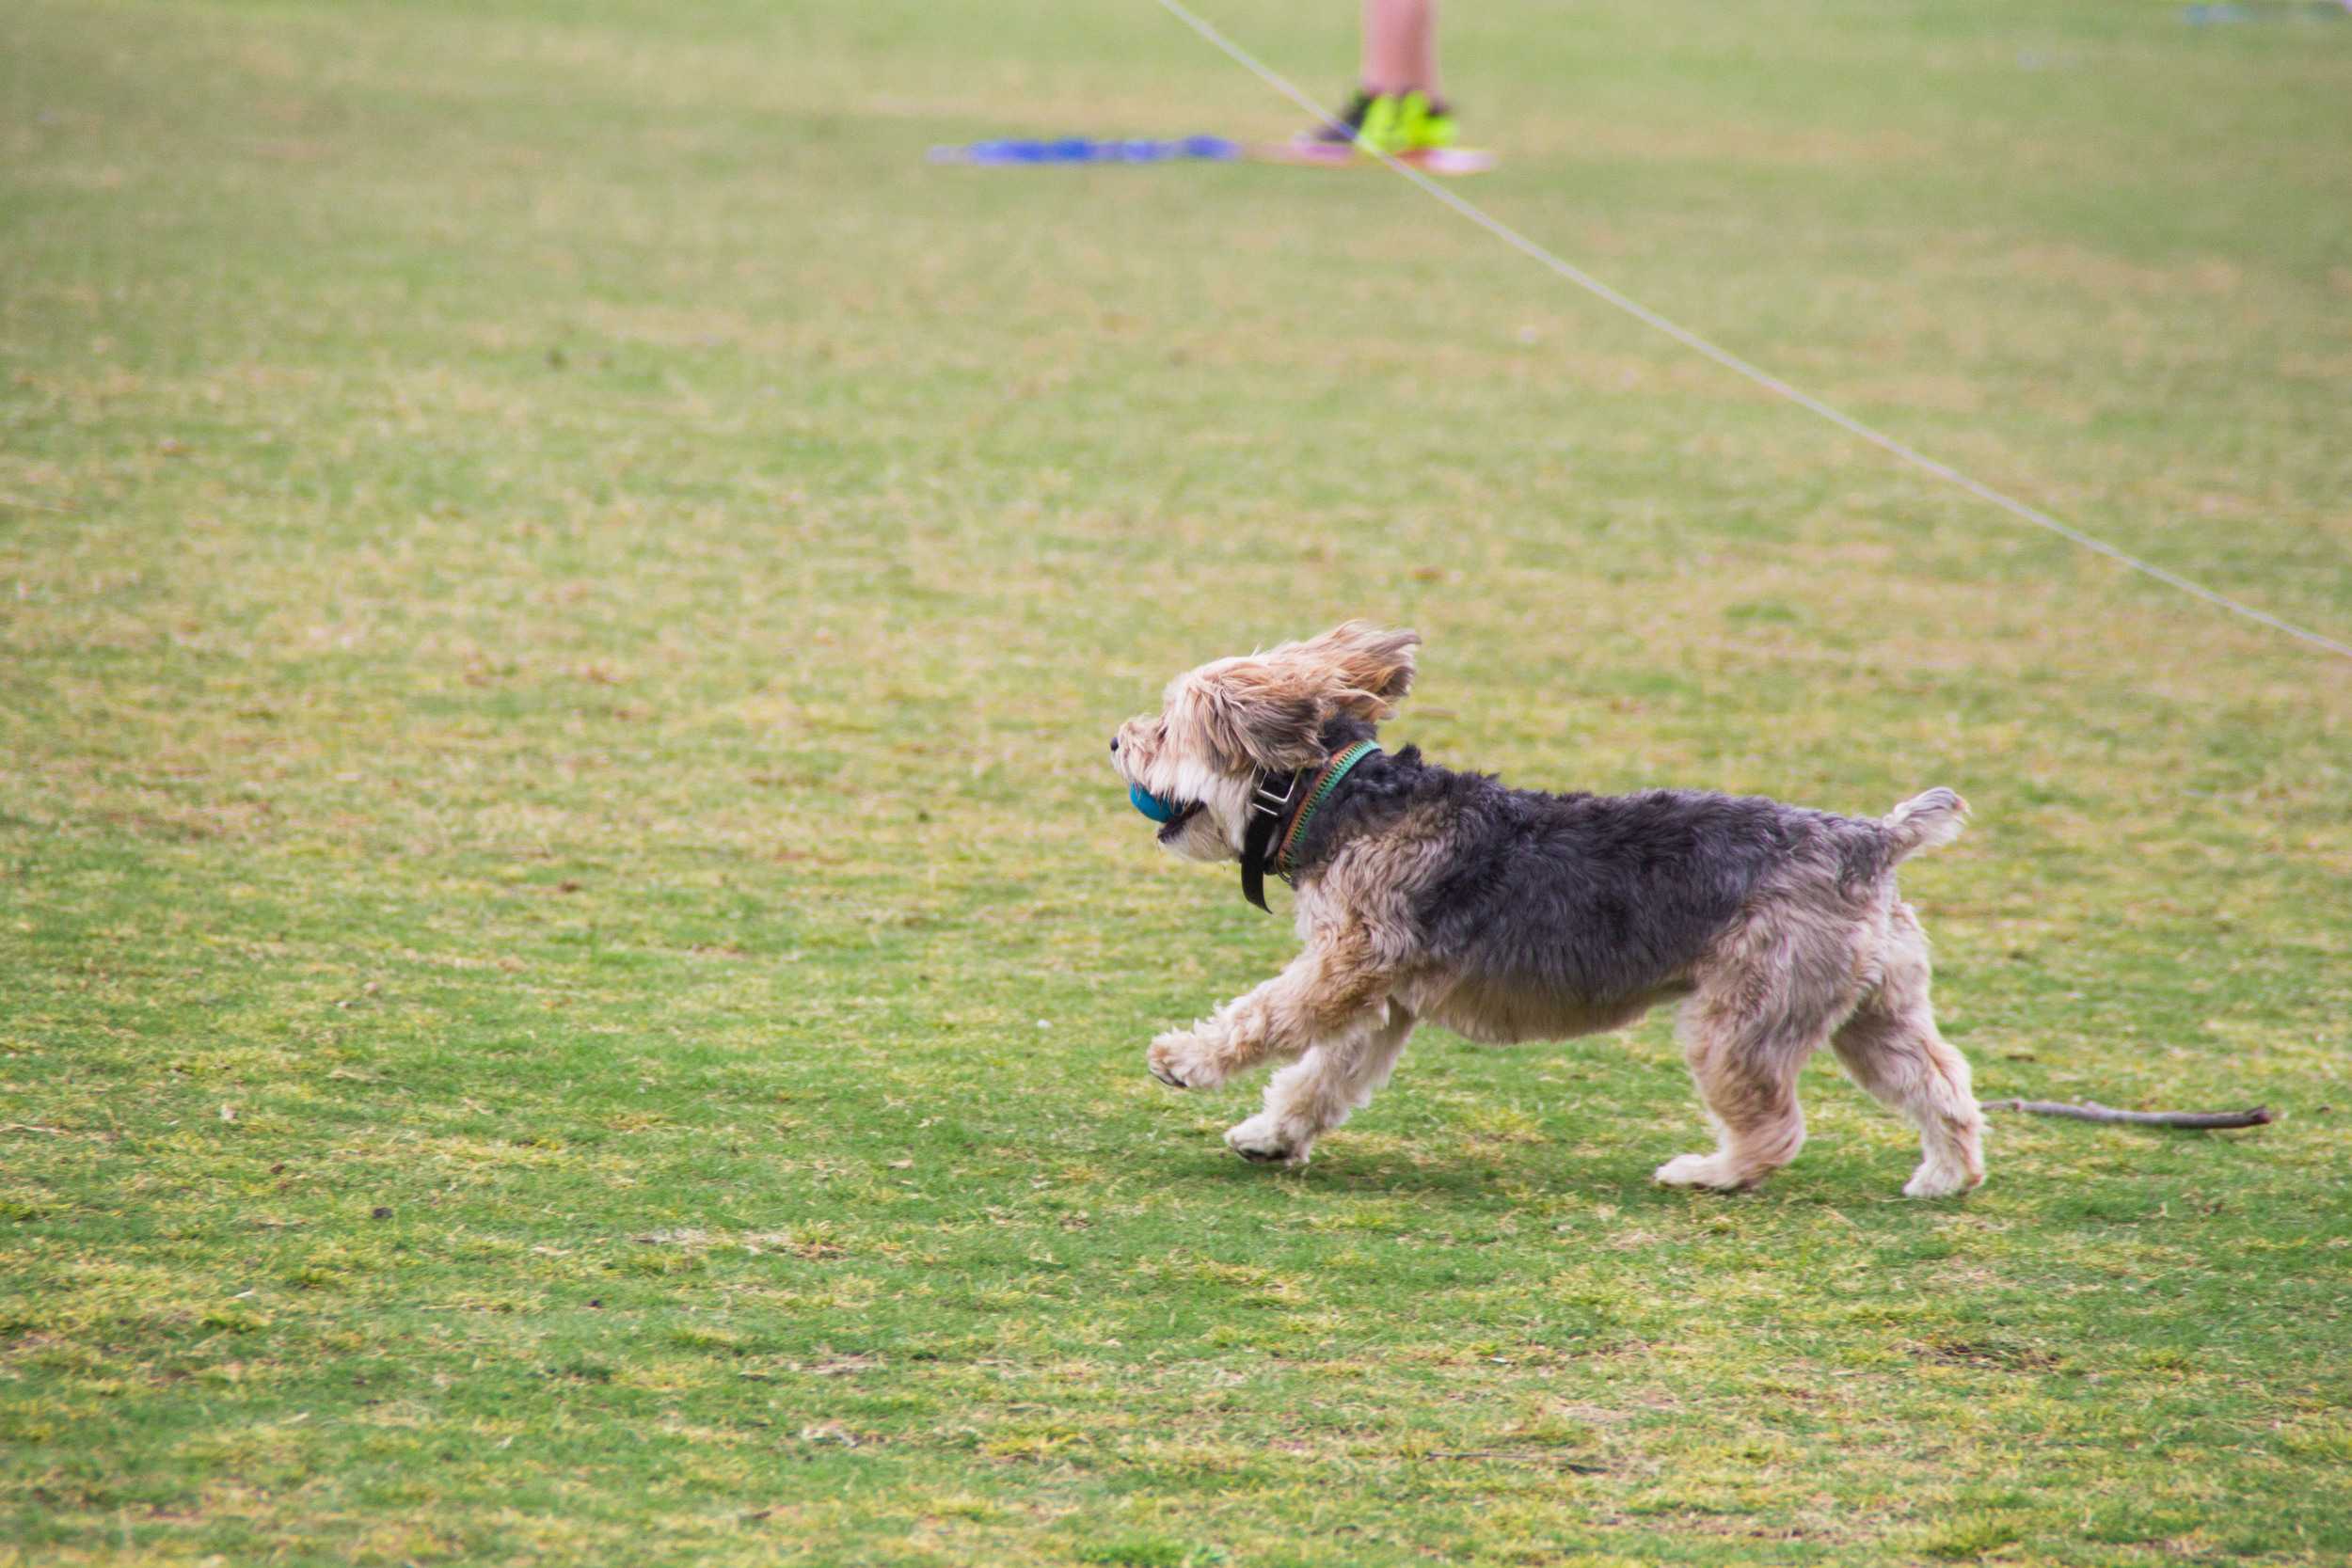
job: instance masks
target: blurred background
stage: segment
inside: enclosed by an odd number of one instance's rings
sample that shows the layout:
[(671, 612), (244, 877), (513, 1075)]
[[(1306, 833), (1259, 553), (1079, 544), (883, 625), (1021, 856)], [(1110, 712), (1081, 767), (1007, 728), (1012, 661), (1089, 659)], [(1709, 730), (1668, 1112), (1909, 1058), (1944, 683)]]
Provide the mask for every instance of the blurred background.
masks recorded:
[[(2033, 1550), (2085, 1562), (2174, 1537), (2309, 1562), (2346, 1547), (2342, 1506), (2303, 1467), (2341, 1452), (2342, 1143), (2352, 836), (2348, 666), (1991, 511), (1608, 310), (1378, 167), (940, 167), (926, 150), (992, 136), (1292, 136), (1305, 118), (1146, 0), (596, 5), (13, 0), (0, 15), (0, 1160), (10, 1497), (27, 1550), (418, 1558), (760, 1555), (739, 1519), (780, 1507), (806, 1560), (999, 1560), (1041, 1520), (1048, 1560), (1329, 1560), (1308, 1513), (1250, 1513), (1234, 1475), (1373, 1519), (1359, 1560), (1577, 1549), (1629, 1560), (1744, 1560), (1799, 1540), (1822, 1561)], [(1856, 0), (1462, 0), (1443, 12), (1446, 90), (1496, 171), (1451, 187), (1655, 309), (1979, 478), (2170, 569), (2342, 640), (2352, 633), (2352, 20), (2319, 7)], [(1939, 944), (1944, 1018), (1990, 1093), (2294, 1107), (2257, 1141), (2158, 1144), (2004, 1125), (1974, 1219), (1876, 1207), (1904, 1169), (1901, 1131), (1822, 1070), (1812, 1148), (1736, 1227), (1645, 1183), (1698, 1129), (1666, 1023), (1552, 1052), (1482, 1053), (1436, 1034), (1300, 1187), (1226, 1171), (1214, 1134), (1243, 1104), (1169, 1100), (1143, 1079), (1143, 1043), (1282, 962), (1291, 939), (1216, 873), (1166, 862), (1104, 768), (1101, 737), (1182, 668), (1358, 615), (1420, 628), (1424, 675), (1392, 738), (1533, 786), (1751, 790), (1858, 814), (1947, 783), (1977, 807), (1970, 837), (1905, 875)], [(1352, 6), (1217, 0), (1210, 19), (1333, 107), (1356, 81)], [(1422, 1472), (1417, 1444), (1479, 1454), (1556, 1428), (1612, 1466), (1585, 1494)], [(2065, 1423), (2071, 1368), (2131, 1390), (2016, 1482), (2016, 1446)], [(1859, 1379), (1813, 1427), (1783, 1418), (1823, 1367)], [(2253, 1376), (2198, 1383), (2185, 1348), (2223, 1341)], [(1496, 1338), (1462, 1367), (1421, 1351)]]

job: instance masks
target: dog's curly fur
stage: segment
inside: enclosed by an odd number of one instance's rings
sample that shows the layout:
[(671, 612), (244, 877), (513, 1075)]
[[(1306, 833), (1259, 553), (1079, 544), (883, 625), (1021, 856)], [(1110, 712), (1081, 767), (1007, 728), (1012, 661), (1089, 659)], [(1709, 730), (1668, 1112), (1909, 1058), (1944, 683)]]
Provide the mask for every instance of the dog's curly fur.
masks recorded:
[[(1363, 761), (1307, 826), (1291, 867), (1303, 952), (1277, 977), (1150, 1045), (1149, 1069), (1174, 1088), (1210, 1087), (1260, 1062), (1281, 1059), (1260, 1112), (1226, 1133), (1245, 1158), (1294, 1165), (1386, 1082), (1416, 1023), (1426, 1018), (1485, 1042), (1566, 1037), (1622, 1027), (1662, 1002), (1678, 1002), (1687, 1061), (1718, 1136), (1716, 1149), (1670, 1159), (1655, 1175), (1671, 1185), (1746, 1189), (1795, 1156), (1804, 1132), (1794, 1083), (1804, 1060), (1827, 1042), (1859, 1083), (1919, 1129), (1925, 1155), (1904, 1193), (1947, 1196), (1982, 1180), (1981, 1122), (1964, 1058), (1939, 1036), (1930, 1005), (1928, 944), (1914, 912), (1896, 894), (1895, 868), (1910, 853), (1957, 838), (1967, 808), (1950, 789), (1929, 789), (1883, 818), (1850, 818), (1767, 800), (1670, 789), (1613, 798), (1507, 789), (1490, 777), (1438, 768), (1412, 748)], [(1418, 635), (1350, 623), (1312, 640), (1203, 665), (1169, 684), (1161, 712), (1127, 721), (1112, 741), (1115, 770), (1180, 808), (1157, 836), (1173, 853), (1200, 862), (1237, 859), (1246, 837), (1250, 789), (1259, 774), (1309, 768), (1375, 732), (1413, 681)]]

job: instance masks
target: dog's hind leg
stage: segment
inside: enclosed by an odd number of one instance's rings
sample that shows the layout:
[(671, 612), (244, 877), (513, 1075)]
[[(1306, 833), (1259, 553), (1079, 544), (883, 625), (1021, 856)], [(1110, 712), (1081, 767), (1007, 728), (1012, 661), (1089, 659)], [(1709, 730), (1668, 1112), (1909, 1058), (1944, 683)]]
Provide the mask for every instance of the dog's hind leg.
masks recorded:
[(1744, 921), (1725, 934), (1703, 962), (1680, 1016), (1687, 1064), (1717, 1132), (1718, 1148), (1710, 1154), (1684, 1154), (1659, 1166), (1654, 1178), (1663, 1184), (1736, 1190), (1751, 1187), (1795, 1157), (1806, 1134), (1795, 1086), (1800, 1069), (1851, 1012), (1865, 984), (1862, 959), (1874, 935), (1868, 924), (1857, 922), (1851, 897), (1823, 866), (1797, 866), (1784, 883), (1757, 897)]
[(1856, 1082), (1919, 1130), (1924, 1158), (1903, 1191), (1910, 1197), (1939, 1197), (1963, 1192), (1982, 1182), (1981, 1118), (1965, 1058), (1939, 1036), (1929, 997), (1930, 964), (1924, 935), (1907, 904), (1898, 906), (1892, 918), (1881, 985), (1836, 1032), (1831, 1043)]
[(1791, 1027), (1789, 1021), (1727, 1016), (1701, 997), (1687, 1005), (1682, 1019), (1686, 1061), (1719, 1137), (1714, 1153), (1679, 1155), (1657, 1168), (1654, 1179), (1663, 1184), (1733, 1191), (1751, 1187), (1795, 1157), (1805, 1137), (1804, 1122), (1794, 1086), (1799, 1068), (1828, 1034), (1826, 1021), (1812, 1032)]
[(1258, 1163), (1305, 1164), (1315, 1138), (1343, 1123), (1387, 1082), (1418, 1020), (1393, 1000), (1368, 1025), (1315, 1043), (1299, 1061), (1277, 1072), (1266, 1086), (1263, 1110), (1226, 1132), (1227, 1144), (1245, 1158)]

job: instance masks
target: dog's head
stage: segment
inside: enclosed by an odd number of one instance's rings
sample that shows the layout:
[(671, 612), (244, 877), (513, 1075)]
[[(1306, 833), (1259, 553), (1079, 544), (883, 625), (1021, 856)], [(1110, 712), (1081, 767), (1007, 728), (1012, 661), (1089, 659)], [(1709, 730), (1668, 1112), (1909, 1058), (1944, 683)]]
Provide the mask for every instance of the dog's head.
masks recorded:
[(1121, 779), (1169, 814), (1157, 832), (1159, 843), (1184, 858), (1211, 862), (1238, 858), (1247, 834), (1250, 791), (1261, 773), (1288, 773), (1326, 760), (1322, 733), (1329, 721), (1343, 714), (1373, 722), (1389, 717), (1413, 681), (1418, 634), (1350, 622), (1307, 641), (1283, 644), (1266, 652), (1216, 660), (1179, 676), (1168, 686), (1159, 713), (1133, 718), (1120, 726), (1111, 742), (1112, 765)]

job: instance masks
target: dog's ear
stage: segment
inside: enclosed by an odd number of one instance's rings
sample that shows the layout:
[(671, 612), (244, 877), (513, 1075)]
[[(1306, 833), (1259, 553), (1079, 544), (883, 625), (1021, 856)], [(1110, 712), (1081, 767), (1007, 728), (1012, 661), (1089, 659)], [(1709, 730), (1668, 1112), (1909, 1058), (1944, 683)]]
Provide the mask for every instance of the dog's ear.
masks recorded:
[(1415, 651), (1422, 639), (1410, 629), (1385, 630), (1359, 621), (1350, 621), (1309, 641), (1278, 648), (1266, 657), (1302, 672), (1300, 676), (1335, 708), (1372, 721), (1387, 719), (1408, 692), (1415, 674)]
[(1284, 772), (1312, 766), (1326, 756), (1318, 736), (1325, 709), (1317, 692), (1300, 681), (1295, 673), (1263, 659), (1238, 659), (1198, 673), (1187, 685), (1186, 705), (1200, 738), (1222, 770), (1235, 772), (1248, 768)]

